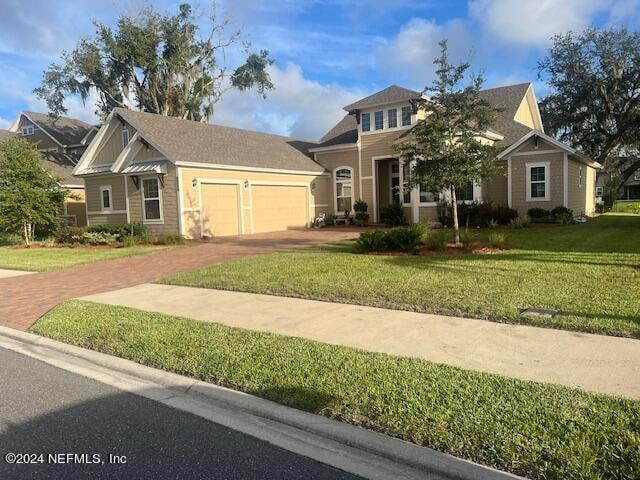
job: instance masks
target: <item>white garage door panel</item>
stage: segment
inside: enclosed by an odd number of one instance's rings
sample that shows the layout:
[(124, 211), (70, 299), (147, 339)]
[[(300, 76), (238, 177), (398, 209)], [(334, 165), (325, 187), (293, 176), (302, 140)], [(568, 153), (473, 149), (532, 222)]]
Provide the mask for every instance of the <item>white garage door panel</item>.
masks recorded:
[(253, 229), (255, 233), (260, 233), (305, 227), (308, 220), (308, 202), (307, 198), (308, 186), (262, 185), (252, 185)]
[(239, 185), (231, 184), (226, 184), (205, 183), (201, 184), (202, 192), (203, 222), (203, 236), (221, 236), (238, 235), (241, 233), (240, 226), (240, 208)]

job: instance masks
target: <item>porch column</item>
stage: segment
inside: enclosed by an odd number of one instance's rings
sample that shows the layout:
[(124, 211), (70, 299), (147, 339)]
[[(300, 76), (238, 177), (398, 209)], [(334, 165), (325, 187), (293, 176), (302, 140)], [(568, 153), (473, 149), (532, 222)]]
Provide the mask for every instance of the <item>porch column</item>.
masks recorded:
[(410, 197), (411, 205), (412, 219), (412, 223), (419, 223), (419, 187), (415, 187), (411, 192)]

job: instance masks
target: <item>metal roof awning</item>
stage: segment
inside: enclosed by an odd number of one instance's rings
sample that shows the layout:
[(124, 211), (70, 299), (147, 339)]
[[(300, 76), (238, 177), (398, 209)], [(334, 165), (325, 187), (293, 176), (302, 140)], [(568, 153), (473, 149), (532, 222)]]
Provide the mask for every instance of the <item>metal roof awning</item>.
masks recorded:
[(152, 173), (165, 174), (167, 171), (166, 164), (166, 160), (159, 160), (155, 161), (136, 163), (132, 164), (127, 167), (121, 172), (125, 174), (135, 175), (145, 173)]

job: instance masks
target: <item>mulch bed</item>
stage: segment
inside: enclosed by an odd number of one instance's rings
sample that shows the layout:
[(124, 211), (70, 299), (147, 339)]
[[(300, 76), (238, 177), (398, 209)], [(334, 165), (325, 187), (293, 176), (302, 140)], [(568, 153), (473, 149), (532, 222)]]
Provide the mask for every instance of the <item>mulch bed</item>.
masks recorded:
[(413, 252), (388, 251), (374, 252), (370, 253), (374, 255), (395, 256), (427, 256), (431, 257), (460, 255), (471, 254), (488, 255), (501, 253), (508, 249), (504, 248), (498, 248), (486, 243), (476, 242), (472, 244), (470, 249), (465, 249), (461, 243), (448, 243), (445, 249), (441, 250), (429, 250), (425, 245), (421, 246)]

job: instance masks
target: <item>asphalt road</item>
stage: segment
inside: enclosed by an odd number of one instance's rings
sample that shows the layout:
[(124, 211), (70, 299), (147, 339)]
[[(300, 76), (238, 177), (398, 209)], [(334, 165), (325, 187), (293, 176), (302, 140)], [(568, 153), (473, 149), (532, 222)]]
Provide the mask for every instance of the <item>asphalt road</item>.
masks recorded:
[[(184, 412), (178, 411), (148, 399), (124, 392), (22, 355), (0, 348), (0, 479), (44, 478), (51, 479), (85, 478), (188, 479), (353, 479), (357, 477)], [(7, 464), (7, 453), (18, 454), (18, 459), (37, 463), (22, 464)], [(33, 454), (26, 458), (20, 454)]]

